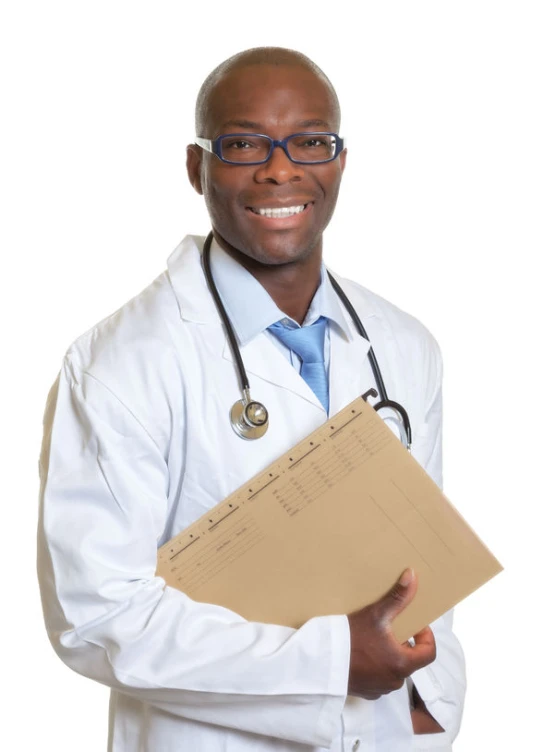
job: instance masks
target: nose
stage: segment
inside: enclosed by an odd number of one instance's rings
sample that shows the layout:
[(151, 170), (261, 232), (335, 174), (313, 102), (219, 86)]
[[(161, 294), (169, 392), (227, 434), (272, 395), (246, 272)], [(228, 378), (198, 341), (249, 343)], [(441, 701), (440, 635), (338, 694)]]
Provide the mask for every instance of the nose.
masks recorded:
[(255, 180), (258, 182), (271, 182), (277, 184), (283, 184), (288, 182), (301, 180), (304, 174), (303, 165), (298, 164), (291, 161), (282, 147), (276, 145), (270, 158), (267, 162), (257, 167), (255, 174)]

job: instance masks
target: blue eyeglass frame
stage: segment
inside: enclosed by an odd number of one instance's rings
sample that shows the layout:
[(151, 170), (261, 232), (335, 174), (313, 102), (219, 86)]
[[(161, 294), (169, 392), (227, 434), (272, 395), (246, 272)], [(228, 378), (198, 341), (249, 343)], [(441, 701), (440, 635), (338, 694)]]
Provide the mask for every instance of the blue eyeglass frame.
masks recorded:
[[(265, 134), (253, 133), (230, 133), (221, 135), (214, 139), (207, 139), (199, 137), (195, 137), (195, 143), (207, 151), (216, 155), (222, 162), (237, 166), (247, 166), (264, 164), (270, 160), (276, 147), (282, 148), (284, 152), (292, 163), (307, 165), (322, 164), (334, 161), (345, 148), (345, 140), (340, 138), (338, 134), (331, 132), (301, 132), (292, 134), (281, 140), (274, 139)], [(252, 162), (237, 162), (229, 160), (223, 157), (222, 152), (222, 142), (224, 138), (241, 137), (254, 137), (256, 136), (267, 139), (271, 145), (270, 151), (266, 159)], [(318, 160), (309, 162), (295, 159), (289, 154), (287, 145), (289, 140), (298, 136), (333, 136), (336, 140), (336, 152), (333, 157), (325, 160)]]

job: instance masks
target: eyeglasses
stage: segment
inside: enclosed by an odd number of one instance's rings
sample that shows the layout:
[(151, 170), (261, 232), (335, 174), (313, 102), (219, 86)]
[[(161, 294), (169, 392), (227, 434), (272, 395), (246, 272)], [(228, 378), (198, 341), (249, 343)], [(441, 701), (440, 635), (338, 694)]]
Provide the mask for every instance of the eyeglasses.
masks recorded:
[(221, 135), (213, 140), (196, 137), (195, 142), (204, 149), (214, 154), (225, 163), (233, 164), (256, 165), (266, 163), (271, 157), (276, 147), (281, 147), (292, 162), (300, 164), (319, 164), (334, 161), (344, 148), (344, 140), (334, 133), (326, 132), (305, 132), (293, 134), (281, 140), (273, 139), (267, 135), (251, 133), (238, 133)]

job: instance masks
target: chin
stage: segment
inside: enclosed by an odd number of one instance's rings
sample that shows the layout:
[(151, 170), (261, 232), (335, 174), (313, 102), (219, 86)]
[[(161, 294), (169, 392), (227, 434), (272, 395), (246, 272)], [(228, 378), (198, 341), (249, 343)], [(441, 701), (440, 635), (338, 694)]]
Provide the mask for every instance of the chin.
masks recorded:
[(312, 239), (302, 238), (298, 239), (283, 237), (276, 238), (243, 240), (236, 246), (241, 254), (263, 265), (276, 266), (296, 263), (304, 261), (315, 253), (320, 253), (321, 242), (319, 238)]
[(274, 266), (296, 263), (304, 260), (310, 255), (310, 251), (306, 250), (300, 250), (298, 247), (291, 249), (262, 248), (256, 249), (253, 248), (249, 251), (244, 253), (244, 255), (263, 265)]

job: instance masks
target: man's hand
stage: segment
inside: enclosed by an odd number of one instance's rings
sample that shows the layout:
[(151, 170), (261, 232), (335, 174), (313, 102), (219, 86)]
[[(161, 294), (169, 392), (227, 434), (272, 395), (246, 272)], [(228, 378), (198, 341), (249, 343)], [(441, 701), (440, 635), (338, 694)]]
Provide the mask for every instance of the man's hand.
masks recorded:
[(434, 636), (430, 628), (426, 627), (414, 637), (415, 642), (414, 646), (407, 642), (402, 644), (397, 641), (391, 630), (391, 622), (412, 600), (416, 592), (417, 586), (415, 574), (412, 570), (405, 570), (398, 581), (390, 591), (378, 601), (348, 616), (351, 634), (351, 657), (348, 690), (349, 694), (373, 700), (400, 688), (406, 678), (418, 669), (427, 665), (435, 659), (436, 651)]

